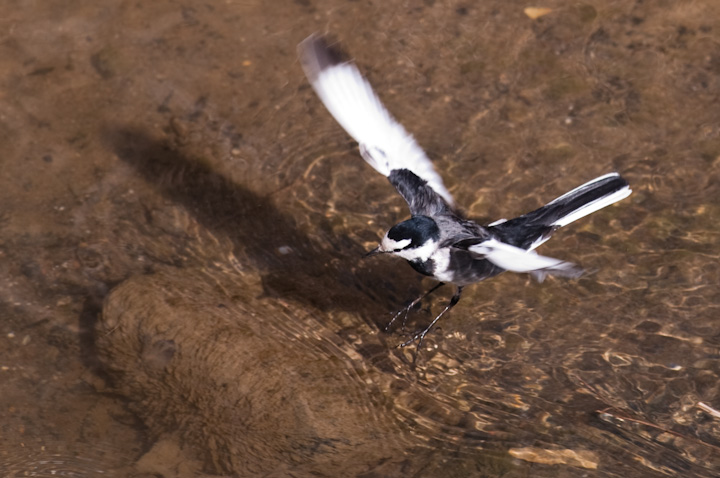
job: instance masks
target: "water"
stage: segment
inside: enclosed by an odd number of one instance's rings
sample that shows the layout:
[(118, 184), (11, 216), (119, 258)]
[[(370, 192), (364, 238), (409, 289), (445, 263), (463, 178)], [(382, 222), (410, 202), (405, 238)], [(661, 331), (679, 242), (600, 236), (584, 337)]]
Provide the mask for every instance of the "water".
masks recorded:
[[(0, 197), (0, 371), (2, 375), (0, 469), (8, 476), (346, 476), (629, 477), (718, 476), (718, 407), (719, 342), (720, 118), (715, 107), (720, 86), (719, 6), (710, 1), (679, 5), (658, 1), (634, 4), (545, 2), (553, 12), (532, 22), (518, 2), (448, 3), (437, 1), (376, 3), (327, 1), (224, 4), (11, 2), (0, 5), (0, 140), (3, 152)], [(330, 118), (308, 86), (295, 57), (295, 45), (313, 31), (334, 31), (388, 105), (428, 152), (457, 201), (472, 218), (487, 222), (529, 211), (593, 177), (617, 169), (635, 190), (630, 198), (558, 232), (540, 253), (582, 264), (590, 272), (578, 281), (548, 280), (539, 285), (523, 275), (505, 274), (466, 289), (460, 304), (430, 333), (414, 367), (413, 350), (395, 348), (407, 335), (381, 332), (392, 313), (433, 284), (389, 257), (360, 260), (390, 226), (408, 216), (405, 205), (383, 178), (362, 162), (352, 142)], [(408, 333), (428, 323), (451, 295), (447, 289), (410, 315)]]

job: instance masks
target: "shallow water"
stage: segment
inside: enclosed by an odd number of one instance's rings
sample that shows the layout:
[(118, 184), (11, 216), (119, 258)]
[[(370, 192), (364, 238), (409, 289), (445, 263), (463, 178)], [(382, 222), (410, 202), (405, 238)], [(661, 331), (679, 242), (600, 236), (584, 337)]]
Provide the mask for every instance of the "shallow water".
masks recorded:
[[(523, 2), (454, 3), (439, 1), (379, 2), (310, 1), (197, 3), (119, 2), (6, 2), (0, 6), (0, 361), (0, 470), (7, 476), (369, 476), (605, 477), (718, 476), (720, 437), (719, 353), (720, 131), (720, 3), (545, 2), (552, 12), (534, 21), (523, 13)], [(388, 107), (428, 152), (456, 200), (471, 218), (486, 222), (527, 212), (603, 172), (618, 171), (633, 185), (632, 197), (558, 232), (540, 253), (580, 263), (590, 272), (578, 281), (548, 279), (540, 285), (523, 275), (505, 274), (467, 289), (459, 305), (430, 333), (414, 367), (413, 350), (395, 348), (408, 337), (400, 331), (382, 332), (392, 313), (433, 284), (389, 257), (360, 260), (391, 225), (407, 217), (406, 206), (387, 183), (361, 160), (353, 143), (332, 120), (307, 85), (295, 56), (296, 44), (313, 31), (333, 32), (370, 80)], [(410, 315), (408, 332), (427, 324), (450, 296), (447, 289)]]

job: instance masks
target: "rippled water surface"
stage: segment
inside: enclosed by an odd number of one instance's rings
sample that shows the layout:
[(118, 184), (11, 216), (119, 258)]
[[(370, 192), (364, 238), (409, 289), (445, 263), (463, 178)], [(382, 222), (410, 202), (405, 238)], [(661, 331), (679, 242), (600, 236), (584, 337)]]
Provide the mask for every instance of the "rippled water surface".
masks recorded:
[[(523, 2), (370, 1), (306, 0), (267, 2), (6, 1), (0, 7), (0, 455), (1, 476), (144, 477), (244, 476), (711, 477), (720, 475), (720, 264), (720, 5), (716, 2), (544, 2), (548, 14), (531, 20)], [(418, 138), (467, 216), (485, 222), (524, 213), (601, 174), (617, 170), (632, 184), (633, 196), (558, 232), (540, 253), (582, 264), (589, 273), (577, 281), (549, 279), (542, 283), (510, 272), (468, 288), (459, 304), (428, 337), (414, 364), (415, 349), (395, 347), (439, 313), (452, 292), (446, 289), (411, 313), (406, 330), (383, 331), (394, 312), (433, 284), (391, 257), (361, 258), (391, 225), (409, 216), (405, 205), (389, 184), (362, 161), (355, 146), (315, 98), (296, 60), (295, 45), (314, 31), (331, 32), (355, 59), (395, 116)]]

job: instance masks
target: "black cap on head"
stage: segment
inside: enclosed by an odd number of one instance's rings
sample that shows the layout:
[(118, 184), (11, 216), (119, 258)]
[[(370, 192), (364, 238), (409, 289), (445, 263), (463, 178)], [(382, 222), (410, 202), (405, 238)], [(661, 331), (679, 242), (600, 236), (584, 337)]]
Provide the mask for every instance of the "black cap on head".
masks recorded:
[(395, 225), (388, 232), (388, 237), (395, 241), (400, 241), (410, 239), (411, 241), (410, 247), (417, 247), (423, 245), (429, 240), (438, 240), (440, 236), (440, 231), (435, 221), (430, 217), (419, 215)]

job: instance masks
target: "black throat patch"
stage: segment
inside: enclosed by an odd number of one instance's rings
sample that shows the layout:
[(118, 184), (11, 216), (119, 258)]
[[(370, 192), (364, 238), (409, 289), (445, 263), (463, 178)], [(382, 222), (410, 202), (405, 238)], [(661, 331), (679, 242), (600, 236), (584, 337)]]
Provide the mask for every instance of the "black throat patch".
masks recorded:
[(416, 260), (412, 261), (408, 261), (415, 271), (419, 272), (421, 274), (428, 276), (433, 276), (435, 269), (435, 263), (432, 259), (428, 259), (424, 261)]

